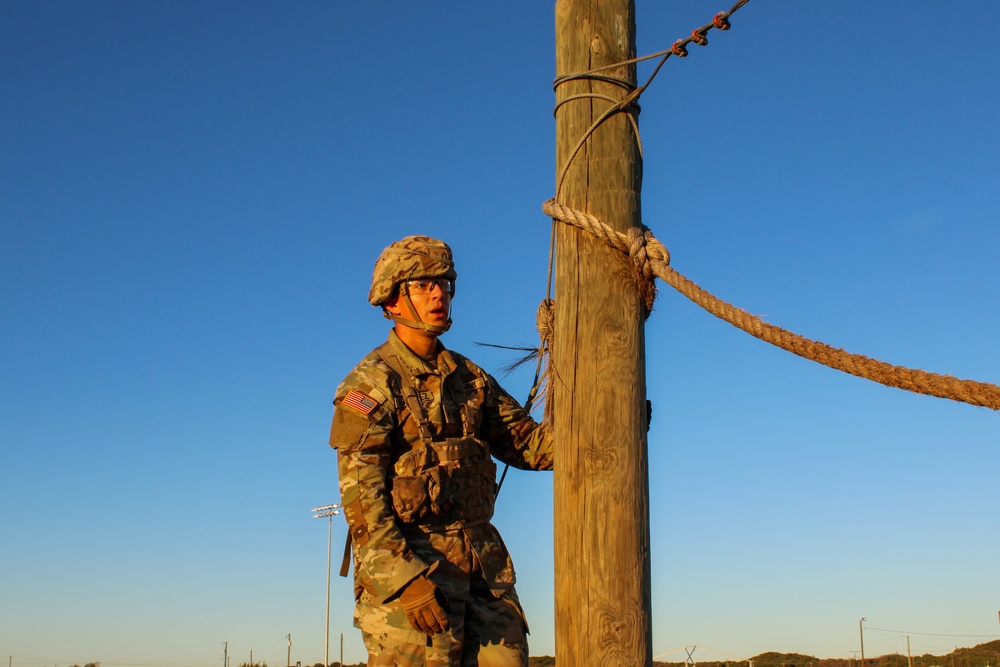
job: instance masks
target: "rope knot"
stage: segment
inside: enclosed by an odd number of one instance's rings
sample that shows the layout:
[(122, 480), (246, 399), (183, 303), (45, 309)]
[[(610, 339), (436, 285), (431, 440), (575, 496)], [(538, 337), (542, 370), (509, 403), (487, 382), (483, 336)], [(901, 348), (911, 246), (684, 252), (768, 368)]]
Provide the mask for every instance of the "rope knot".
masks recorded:
[[(644, 227), (632, 227), (626, 235), (609, 227), (594, 216), (569, 208), (551, 199), (543, 203), (543, 210), (553, 219), (579, 228), (592, 234), (620, 252), (627, 252), (633, 261), (633, 270), (649, 316), (656, 287), (646, 272), (649, 265), (654, 275), (664, 280), (682, 294), (712, 314), (756, 337), (780, 348), (829, 367), (890, 386), (928, 395), (951, 399), (1000, 411), (1000, 386), (889, 364), (863, 355), (850, 353), (793, 333), (771, 324), (710, 294), (670, 267), (669, 251)], [(546, 416), (550, 415), (551, 401), (546, 401)], [(539, 322), (543, 321), (542, 309), (539, 308)], [(544, 304), (547, 312), (552, 310), (550, 304)], [(544, 322), (553, 321), (545, 315)], [(551, 364), (547, 372), (552, 373)], [(649, 286), (645, 292), (643, 285)]]
[(629, 256), (633, 263), (633, 269), (641, 298), (645, 307), (645, 315), (647, 319), (651, 313), (656, 296), (655, 274), (647, 249), (647, 243), (655, 240), (651, 231), (644, 227), (632, 227), (627, 230), (626, 236)]
[(539, 334), (540, 339), (544, 347), (549, 347), (552, 339), (554, 327), (554, 299), (544, 299), (539, 305), (536, 316), (536, 328)]

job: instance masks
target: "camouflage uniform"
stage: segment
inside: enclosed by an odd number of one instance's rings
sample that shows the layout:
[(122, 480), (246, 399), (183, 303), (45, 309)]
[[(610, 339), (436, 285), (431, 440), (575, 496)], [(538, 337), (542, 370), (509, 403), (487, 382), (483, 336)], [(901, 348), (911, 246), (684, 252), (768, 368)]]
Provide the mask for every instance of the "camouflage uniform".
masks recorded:
[[(515, 576), (510, 556), (491, 520), (495, 493), (496, 466), (491, 456), (520, 469), (552, 470), (552, 438), (547, 426), (537, 424), (494, 379), (464, 356), (447, 350), (438, 340), (436, 359), (427, 360), (412, 352), (392, 331), (387, 342), (372, 352), (346, 377), (337, 390), (330, 443), (337, 450), (341, 494), (353, 546), (356, 603), (355, 625), (361, 629), (370, 654), (369, 665), (444, 666), (527, 665), (526, 623), (514, 589)], [(398, 601), (401, 590), (421, 575), (427, 576), (445, 596), (450, 630), (429, 636), (411, 627)]]

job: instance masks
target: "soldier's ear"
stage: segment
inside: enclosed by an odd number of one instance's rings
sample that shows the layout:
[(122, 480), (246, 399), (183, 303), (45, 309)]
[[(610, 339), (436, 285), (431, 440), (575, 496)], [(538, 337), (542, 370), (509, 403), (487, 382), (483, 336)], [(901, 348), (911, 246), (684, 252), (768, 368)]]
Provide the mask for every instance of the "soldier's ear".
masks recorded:
[(400, 303), (400, 298), (398, 293), (389, 300), (383, 304), (383, 308), (390, 313), (397, 316), (401, 316), (402, 315)]

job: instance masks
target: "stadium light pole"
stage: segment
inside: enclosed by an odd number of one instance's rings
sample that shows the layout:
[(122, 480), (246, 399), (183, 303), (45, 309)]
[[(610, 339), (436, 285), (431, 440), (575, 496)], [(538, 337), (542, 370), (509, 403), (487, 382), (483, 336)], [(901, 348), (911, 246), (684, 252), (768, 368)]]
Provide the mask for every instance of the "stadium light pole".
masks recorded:
[(863, 622), (867, 619), (863, 617), (859, 621), (860, 648), (861, 662), (861, 667), (865, 667), (865, 660), (863, 640)]
[(328, 554), (326, 586), (326, 605), (325, 628), (324, 653), (324, 667), (329, 667), (329, 634), (330, 594), (331, 568), (332, 534), (332, 517), (340, 514), (341, 504), (331, 504), (313, 508), (313, 518), (319, 518), (328, 517), (329, 524), (328, 531)]

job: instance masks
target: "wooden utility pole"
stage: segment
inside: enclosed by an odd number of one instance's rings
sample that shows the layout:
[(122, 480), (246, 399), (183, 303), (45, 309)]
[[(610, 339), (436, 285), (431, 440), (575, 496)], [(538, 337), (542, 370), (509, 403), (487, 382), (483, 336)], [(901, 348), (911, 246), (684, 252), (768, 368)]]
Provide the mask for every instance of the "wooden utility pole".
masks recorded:
[[(651, 664), (649, 521), (643, 310), (629, 259), (584, 232), (559, 224), (556, 237), (555, 328), (550, 385), (556, 441), (554, 490), (555, 608), (556, 660), (561, 667), (593, 665), (632, 667)], [(594, 215), (621, 232), (640, 224), (641, 162), (636, 137), (626, 113), (618, 113), (600, 126), (572, 162), (558, 195), (559, 203)], [(582, 72), (635, 57), (634, 3), (630, 0), (556, 0), (556, 76)], [(567, 99), (592, 94), (621, 101), (636, 83), (634, 64), (603, 71), (602, 76), (621, 80), (620, 84), (593, 78), (576, 78), (557, 86), (556, 134), (557, 181), (578, 142), (612, 103), (598, 97)]]

